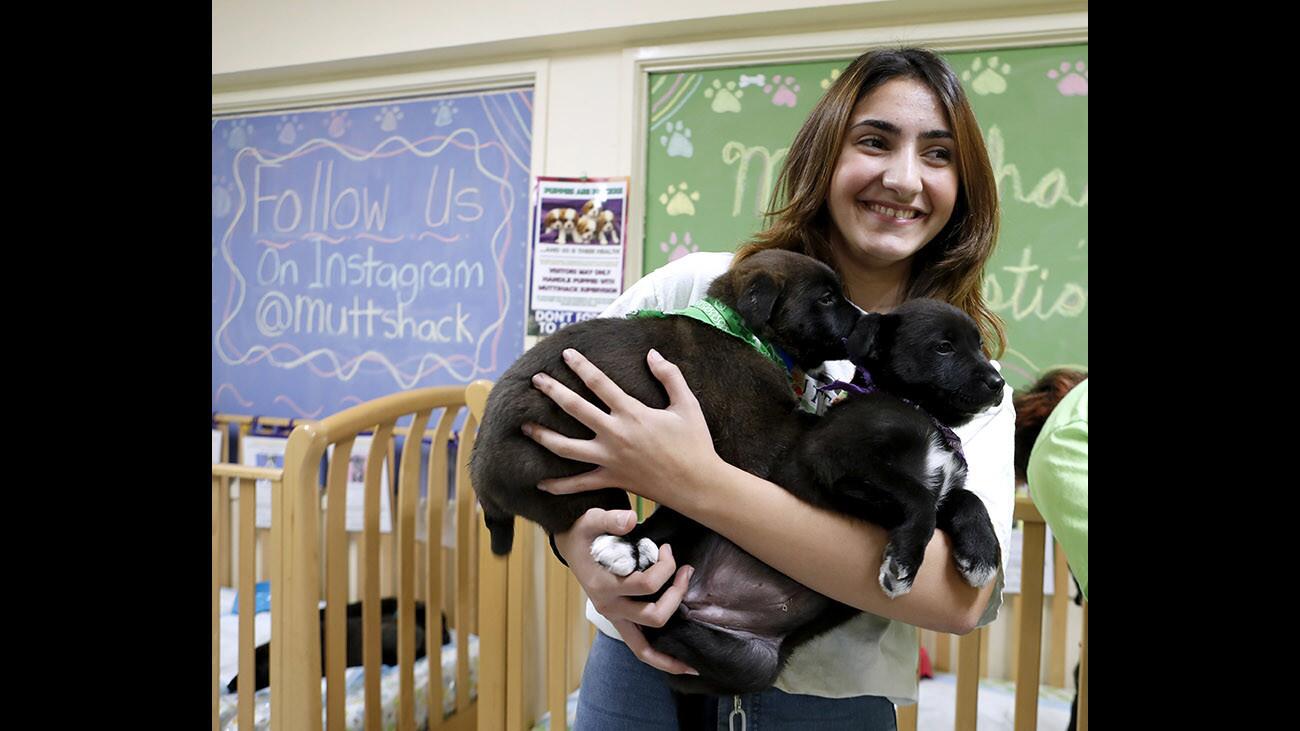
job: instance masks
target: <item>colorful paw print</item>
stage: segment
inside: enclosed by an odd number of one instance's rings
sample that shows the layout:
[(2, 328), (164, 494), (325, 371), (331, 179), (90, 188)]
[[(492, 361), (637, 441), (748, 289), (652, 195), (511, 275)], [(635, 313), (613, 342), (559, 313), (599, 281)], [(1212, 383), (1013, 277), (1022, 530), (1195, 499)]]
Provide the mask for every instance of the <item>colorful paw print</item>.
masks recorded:
[(398, 121), (404, 116), (400, 108), (396, 106), (390, 107), (385, 106), (374, 116), (374, 121), (379, 122), (381, 130), (388, 132), (395, 131), (398, 125)]
[(448, 100), (444, 100), (437, 103), (431, 112), (435, 115), (434, 125), (440, 127), (447, 126), (453, 122), (453, 118), (457, 110), (452, 101)]
[(1010, 73), (1011, 69), (1008, 63), (999, 64), (998, 56), (993, 56), (988, 59), (987, 66), (983, 67), (983, 61), (981, 57), (976, 57), (973, 61), (971, 67), (962, 73), (962, 79), (971, 82), (971, 86), (975, 93), (982, 95), (1000, 94), (1006, 91), (1007, 83), (1004, 77)]
[(292, 145), (295, 141), (299, 132), (303, 129), (303, 125), (299, 123), (297, 116), (282, 115), (278, 127), (277, 141), (285, 145)]
[(1088, 75), (1085, 61), (1077, 61), (1073, 66), (1068, 62), (1062, 62), (1059, 67), (1048, 72), (1047, 77), (1053, 80), (1059, 79), (1056, 86), (1060, 94), (1064, 96), (1088, 96)]
[(691, 141), (691, 130), (685, 127), (683, 122), (679, 120), (674, 123), (668, 123), (666, 133), (660, 137), (660, 144), (666, 149), (668, 157), (680, 157), (691, 158), (693, 154), (693, 145)]
[(690, 253), (699, 252), (699, 247), (692, 243), (690, 232), (685, 233), (681, 244), (678, 243), (678, 237), (676, 232), (672, 232), (669, 237), (669, 241), (660, 243), (659, 247), (662, 253), (667, 253), (669, 262), (674, 261), (683, 257)]
[(219, 177), (213, 175), (212, 182), (213, 187), (212, 206), (212, 218), (222, 218), (229, 214), (233, 208), (233, 196), (231, 186), (225, 175)]
[(712, 110), (717, 113), (739, 113), (741, 109), (740, 99), (744, 94), (743, 90), (737, 89), (737, 83), (729, 80), (725, 85), (719, 80), (714, 79), (710, 87), (704, 91), (705, 97), (713, 100), (711, 106)]
[(666, 210), (669, 216), (686, 215), (695, 215), (695, 209), (694, 202), (699, 200), (700, 196), (699, 191), (691, 191), (687, 193), (688, 183), (682, 182), (675, 186), (670, 184), (664, 193), (659, 196), (660, 203), (666, 206)]
[(330, 111), (329, 117), (322, 122), (324, 124), (330, 137), (337, 138), (342, 136), (351, 125), (351, 121), (347, 117), (348, 111)]
[(227, 146), (231, 149), (238, 150), (248, 146), (253, 132), (253, 128), (250, 122), (244, 119), (235, 119), (232, 124), (221, 132), (226, 141)]
[(820, 82), (820, 87), (824, 90), (828, 89), (830, 85), (842, 75), (841, 69), (835, 68), (830, 71), (829, 78), (822, 79)]
[(776, 75), (771, 78), (771, 83), (764, 86), (764, 93), (771, 95), (772, 103), (779, 106), (795, 107), (797, 103), (797, 92), (801, 89), (794, 78), (788, 76), (784, 77)]

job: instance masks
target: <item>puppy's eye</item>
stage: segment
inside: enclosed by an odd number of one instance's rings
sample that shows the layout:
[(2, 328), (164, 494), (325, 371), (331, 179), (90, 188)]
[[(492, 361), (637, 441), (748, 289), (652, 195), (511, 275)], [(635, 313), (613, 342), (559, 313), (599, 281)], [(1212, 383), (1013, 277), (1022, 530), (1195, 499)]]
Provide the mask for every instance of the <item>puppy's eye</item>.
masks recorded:
[(835, 297), (833, 293), (827, 292), (821, 296), (818, 300), (818, 304), (825, 306), (829, 306), (835, 303)]
[(940, 341), (935, 347), (936, 352), (945, 355), (953, 353), (954, 349), (949, 341)]

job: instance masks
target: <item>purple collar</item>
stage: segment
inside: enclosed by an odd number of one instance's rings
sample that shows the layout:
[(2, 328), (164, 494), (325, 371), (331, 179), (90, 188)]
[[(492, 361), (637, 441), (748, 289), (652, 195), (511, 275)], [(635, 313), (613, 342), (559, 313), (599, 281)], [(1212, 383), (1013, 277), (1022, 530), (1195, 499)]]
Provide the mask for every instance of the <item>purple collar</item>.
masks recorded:
[[(902, 401), (925, 414), (931, 421), (933, 426), (939, 431), (947, 445), (958, 457), (964, 465), (968, 467), (960, 439), (953, 429), (942, 423), (915, 403), (905, 398), (897, 397)], [(818, 392), (837, 390), (849, 391), (861, 395), (866, 395), (880, 390), (873, 380), (870, 374), (861, 366), (855, 365), (857, 372), (861, 377), (866, 386), (860, 386), (856, 384), (837, 380), (817, 388)]]

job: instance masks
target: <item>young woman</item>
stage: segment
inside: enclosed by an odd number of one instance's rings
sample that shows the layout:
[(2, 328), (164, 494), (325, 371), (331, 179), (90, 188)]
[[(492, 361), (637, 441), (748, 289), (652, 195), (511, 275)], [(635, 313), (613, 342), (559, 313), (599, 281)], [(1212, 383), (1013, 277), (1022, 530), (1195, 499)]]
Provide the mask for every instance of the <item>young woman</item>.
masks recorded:
[[(823, 594), (865, 611), (861, 616), (798, 648), (772, 690), (719, 700), (707, 726), (782, 728), (895, 728), (894, 703), (914, 703), (917, 696), (917, 627), (962, 634), (993, 621), (1001, 604), (1002, 576), (977, 590), (960, 579), (945, 534), (936, 531), (910, 593), (891, 601), (877, 583), (887, 533), (876, 526), (811, 507), (774, 484), (724, 463), (715, 452), (699, 406), (677, 368), (652, 350), (646, 358), (672, 400), (667, 409), (651, 409), (629, 397), (580, 355), (569, 350), (565, 361), (612, 410), (608, 414), (542, 374), (533, 383), (597, 434), (593, 440), (576, 440), (534, 425), (525, 428), (532, 438), (559, 455), (599, 465), (594, 471), (538, 486), (557, 494), (615, 485), (673, 508), (728, 538), (767, 564)], [(873, 50), (854, 60), (818, 103), (794, 139), (777, 183), (769, 226), (735, 254), (736, 261), (762, 248), (777, 247), (809, 254), (831, 265), (842, 277), (846, 296), (864, 311), (886, 312), (912, 297), (937, 297), (962, 309), (978, 322), (991, 355), (1000, 354), (1004, 341), (1001, 323), (981, 299), (982, 272), (996, 242), (998, 214), (995, 182), (979, 129), (956, 76), (941, 58), (925, 49)], [(676, 567), (669, 545), (662, 546), (657, 565), (620, 579), (594, 563), (588, 553), (593, 537), (630, 531), (635, 517), (628, 511), (591, 511), (553, 542), (589, 595), (588, 616), (601, 630), (585, 668), (576, 723), (579, 729), (663, 729), (679, 727), (676, 707), (661, 674), (694, 671), (649, 647), (637, 626), (660, 626), (676, 611), (689, 581), (690, 567)], [(968, 488), (984, 500), (1007, 562), (1013, 504), (1013, 412), (1010, 388), (1001, 403), (957, 430), (969, 463)], [(667, 265), (631, 287), (604, 314), (616, 317), (638, 308), (674, 309), (696, 300), (733, 259), (729, 254), (694, 254)], [(819, 380), (850, 380), (851, 363), (828, 363)], [(670, 581), (674, 582), (657, 602), (637, 601)], [(806, 398), (824, 400), (808, 382), (794, 385)], [(681, 726), (700, 726), (683, 712)]]

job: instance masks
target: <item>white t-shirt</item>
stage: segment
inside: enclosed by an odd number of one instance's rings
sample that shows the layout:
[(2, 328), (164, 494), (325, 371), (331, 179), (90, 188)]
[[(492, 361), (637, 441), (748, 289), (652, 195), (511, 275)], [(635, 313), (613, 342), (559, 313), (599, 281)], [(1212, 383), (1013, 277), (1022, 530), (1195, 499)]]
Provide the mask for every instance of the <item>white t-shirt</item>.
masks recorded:
[[(900, 705), (915, 703), (918, 696), (918, 642), (914, 626), (863, 612), (843, 624), (795, 649), (774, 686), (784, 692), (835, 698), (866, 695), (883, 696)], [(1001, 405), (987, 410), (956, 430), (968, 463), (966, 488), (983, 499), (1000, 545), (1002, 567), (1010, 560), (1010, 538), (1014, 500), (1014, 412), (1011, 389), (1007, 385)], [(733, 254), (700, 252), (673, 261), (636, 282), (602, 313), (602, 317), (619, 317), (638, 309), (670, 310), (685, 307), (704, 296), (711, 281), (727, 270)], [(995, 620), (1002, 602), (1004, 575), (999, 567), (995, 590), (977, 626), (984, 626)], [(847, 360), (826, 363), (827, 376), (848, 382), (854, 374), (854, 366)], [(586, 616), (607, 636), (622, 640), (612, 624), (587, 602)], [(817, 391), (805, 388), (805, 399)]]

